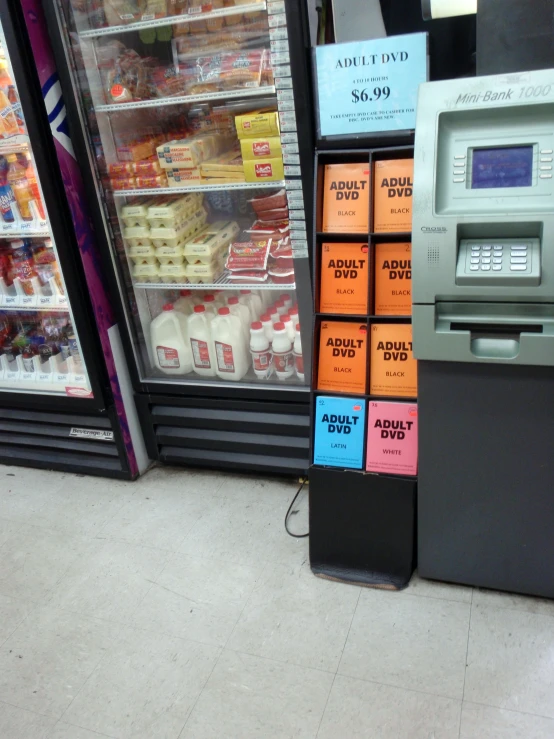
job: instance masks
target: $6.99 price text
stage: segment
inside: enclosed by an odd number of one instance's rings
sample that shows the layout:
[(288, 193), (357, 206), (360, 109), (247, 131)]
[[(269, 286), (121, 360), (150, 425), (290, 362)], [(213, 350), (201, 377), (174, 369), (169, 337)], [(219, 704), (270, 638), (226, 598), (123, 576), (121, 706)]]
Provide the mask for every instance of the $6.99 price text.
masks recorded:
[(390, 87), (386, 86), (384, 87), (376, 87), (372, 90), (365, 88), (361, 90), (357, 89), (352, 90), (352, 102), (356, 104), (360, 102), (370, 102), (377, 101), (382, 98), (384, 100), (388, 99), (391, 93)]

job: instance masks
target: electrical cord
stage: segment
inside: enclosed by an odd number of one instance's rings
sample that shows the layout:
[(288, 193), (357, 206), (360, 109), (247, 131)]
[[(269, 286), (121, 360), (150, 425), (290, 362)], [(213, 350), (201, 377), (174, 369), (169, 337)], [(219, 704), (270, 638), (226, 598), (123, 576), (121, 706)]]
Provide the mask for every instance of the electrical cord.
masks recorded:
[(295, 534), (290, 531), (288, 527), (288, 519), (290, 515), (295, 502), (302, 491), (304, 487), (306, 482), (306, 478), (303, 478), (301, 483), (287, 511), (284, 522), (285, 529), (288, 535), (294, 538), (300, 539), (301, 538), (305, 538), (309, 536), (309, 532), (302, 534)]

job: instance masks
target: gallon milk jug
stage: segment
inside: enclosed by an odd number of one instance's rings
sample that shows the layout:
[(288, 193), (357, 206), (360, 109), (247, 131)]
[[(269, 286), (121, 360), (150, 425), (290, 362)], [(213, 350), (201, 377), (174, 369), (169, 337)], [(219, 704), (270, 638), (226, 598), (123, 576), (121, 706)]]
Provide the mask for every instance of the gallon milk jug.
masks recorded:
[(293, 350), (294, 361), (295, 365), (296, 373), (299, 379), (303, 382), (305, 378), (304, 371), (304, 366), (302, 353), (302, 349), (300, 329), (300, 325), (298, 322), (296, 325), (296, 333), (294, 341)]
[(240, 290), (239, 302), (244, 305), (246, 305), (249, 309), (252, 321), (258, 321), (262, 312), (262, 302), (260, 296), (249, 290)]
[(245, 349), (248, 345), (250, 336), (250, 326), (251, 320), (250, 311), (248, 307), (240, 303), (238, 297), (230, 297), (228, 300), (228, 304), (231, 314), (236, 315), (240, 321), (244, 339)]
[(256, 321), (251, 324), (250, 335), (250, 351), (252, 359), (252, 365), (256, 376), (260, 379), (267, 379), (271, 376), (273, 369), (272, 355), (269, 341), (261, 321)]
[(181, 290), (179, 299), (176, 300), (174, 304), (174, 309), (188, 316), (193, 312), (194, 304), (192, 297), (192, 290)]
[(264, 313), (260, 318), (260, 322), (261, 322), (265, 333), (268, 339), (270, 347), (272, 343), (274, 335), (273, 323), (271, 317), (269, 313)]
[(191, 351), (188, 339), (187, 317), (182, 313), (175, 310), (173, 304), (165, 304), (162, 313), (152, 321), (150, 328), (152, 348), (155, 366), (166, 374), (181, 375), (191, 372), (193, 368)]
[(210, 323), (213, 317), (206, 312), (204, 304), (195, 306), (194, 311), (187, 319), (188, 323), (188, 329), (192, 354), (192, 368), (198, 375), (207, 376), (216, 376), (216, 371), (215, 352), (211, 332)]
[(240, 320), (237, 316), (232, 314), (228, 307), (219, 308), (218, 315), (212, 320), (211, 327), (215, 350), (216, 362), (216, 374), (223, 379), (239, 381), (245, 376), (249, 366), (249, 359), (245, 348), (243, 331)]
[(292, 349), (292, 343), (289, 338), (285, 327), (282, 322), (277, 322), (274, 326), (274, 336), (272, 346), (275, 370), (278, 379), (282, 380), (286, 380), (294, 374), (294, 363)]
[(206, 294), (204, 297), (203, 304), (207, 313), (211, 314), (212, 319), (217, 315), (217, 311), (219, 307), (216, 302), (214, 294)]

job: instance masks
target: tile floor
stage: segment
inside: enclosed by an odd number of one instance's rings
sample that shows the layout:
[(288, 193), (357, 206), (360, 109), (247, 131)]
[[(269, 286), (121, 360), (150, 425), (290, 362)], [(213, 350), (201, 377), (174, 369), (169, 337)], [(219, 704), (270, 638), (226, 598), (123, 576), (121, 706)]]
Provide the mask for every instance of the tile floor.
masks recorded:
[[(0, 739), (448, 739), (552, 739), (554, 735), (554, 602), (423, 581), (416, 577), (403, 593), (381, 592), (324, 581), (311, 576), (306, 540), (293, 540), (284, 533), (283, 516), (296, 487), (294, 482), (156, 468), (135, 484), (0, 466)], [(304, 496), (290, 525), (300, 531), (307, 526), (307, 500)]]

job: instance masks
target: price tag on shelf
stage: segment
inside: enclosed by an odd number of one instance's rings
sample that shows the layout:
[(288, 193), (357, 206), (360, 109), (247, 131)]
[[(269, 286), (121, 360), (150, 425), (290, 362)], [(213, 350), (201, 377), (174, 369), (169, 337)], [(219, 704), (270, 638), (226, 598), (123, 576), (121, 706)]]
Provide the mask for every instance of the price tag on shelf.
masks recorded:
[(59, 384), (61, 384), (65, 386), (68, 380), (69, 376), (67, 373), (61, 373), (57, 372), (59, 373), (53, 373), (53, 379), (54, 383)]
[(20, 304), (24, 307), (35, 307), (37, 304), (37, 296), (35, 295), (25, 295), (20, 297)]
[(292, 143), (288, 143), (283, 141), (283, 137), (281, 137), (281, 141), (282, 149), (284, 155), (299, 154), (299, 146), (297, 142)]
[(285, 164), (284, 167), (285, 177), (291, 176), (300, 176), (301, 174), (301, 170), (300, 166)]
[(270, 41), (287, 40), (288, 38), (288, 32), (286, 26), (278, 27), (274, 28), (270, 27), (269, 32), (270, 37)]
[(63, 295), (58, 295), (57, 298), (57, 303), (58, 307), (67, 307), (68, 303), (67, 296)]
[(292, 89), (293, 85), (291, 77), (275, 77), (275, 86), (277, 90), (282, 89)]
[(285, 13), (285, 4), (284, 0), (270, 0), (267, 4), (267, 10), (268, 14)]
[(294, 114), (295, 110), (294, 100), (290, 99), (291, 100), (284, 100), (278, 101), (278, 106), (279, 112), (288, 111)]
[(298, 136), (296, 130), (291, 132), (281, 132), (281, 140), (282, 146), (292, 144), (298, 145)]
[(37, 376), (37, 383), (44, 384), (52, 383), (52, 377), (53, 379), (52, 373), (38, 373)]
[(17, 231), (16, 224), (14, 223), (3, 223), (1, 226), (1, 232), (9, 235), (9, 234), (13, 233)]
[(283, 12), (282, 14), (270, 15), (268, 17), (268, 24), (270, 29), (285, 26), (286, 28), (286, 16)]
[(292, 90), (288, 89), (283, 89), (276, 92), (278, 103), (280, 104), (285, 101), (289, 101), (294, 100), (294, 94)]
[[(300, 165), (300, 159), (299, 154), (290, 153), (283, 150), (283, 161), (285, 165)], [(288, 172), (285, 168), (285, 174), (293, 174), (292, 172)]]
[[(293, 190), (302, 190), (302, 184), (301, 180), (297, 179), (299, 180), (286, 180), (286, 189), (290, 191)], [(301, 191), (300, 193), (295, 193), (295, 195), (297, 194), (301, 196), (302, 195)]]
[(5, 377), (6, 381), (14, 383), (19, 381), (21, 373), (18, 371), (7, 371), (5, 375)]
[(291, 77), (291, 69), (290, 65), (286, 64), (282, 64), (279, 66), (274, 68), (274, 73), (275, 77)]
[(38, 375), (34, 372), (22, 372), (20, 376), (21, 383), (22, 382), (36, 382), (37, 376)]
[(290, 232), (291, 240), (292, 242), (292, 239), (307, 239), (307, 233), (305, 229), (293, 229), (291, 228)]
[(308, 257), (308, 244), (307, 240), (291, 240), (291, 246), (293, 254), (294, 259), (300, 258), (304, 258)]
[(289, 64), (290, 62), (290, 55), (288, 49), (281, 51), (275, 52), (271, 52), (270, 59), (271, 57), (271, 63), (273, 67), (278, 65)]
[(38, 306), (46, 308), (49, 307), (54, 307), (57, 305), (55, 296), (38, 296)]
[(288, 38), (280, 39), (270, 39), (270, 48), (273, 53), (286, 51), (288, 53), (289, 49)]
[(304, 208), (304, 201), (303, 196), (301, 192), (295, 193), (288, 193), (288, 200), (289, 208), (293, 209), (294, 208)]
[(4, 295), (4, 305), (7, 306), (18, 306), (19, 304), (19, 296), (6, 295), (5, 297)]
[(316, 87), (318, 102), (318, 132), (321, 137), (414, 129), (418, 86), (428, 78), (428, 35), (424, 32), (363, 41), (319, 46), (315, 48)]

